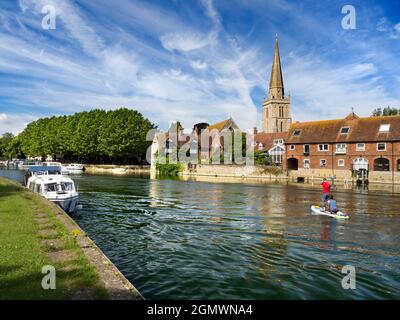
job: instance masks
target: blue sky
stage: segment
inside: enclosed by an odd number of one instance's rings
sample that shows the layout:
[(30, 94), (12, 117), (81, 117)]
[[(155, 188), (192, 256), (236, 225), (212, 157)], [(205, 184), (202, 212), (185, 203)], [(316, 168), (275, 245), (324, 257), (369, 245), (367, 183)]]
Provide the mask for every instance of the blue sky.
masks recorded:
[[(172, 120), (180, 120), (187, 129), (197, 122), (215, 122), (232, 116), (243, 130), (260, 125), (262, 100), (267, 91), (276, 32), (279, 36), (285, 88), (291, 95), (293, 119), (299, 121), (344, 117), (353, 107), (360, 116), (368, 116), (375, 107), (384, 106), (400, 107), (400, 60), (400, 1), (357, 1), (221, 0), (117, 0), (2, 0), (0, 6), (0, 133), (7, 131), (18, 132), (29, 122), (40, 117), (72, 113), (97, 107), (111, 109), (123, 106), (138, 110), (164, 130)], [(346, 30), (341, 27), (342, 6), (352, 4), (356, 10), (356, 30)], [(42, 29), (42, 7), (51, 4), (56, 8), (56, 30)]]

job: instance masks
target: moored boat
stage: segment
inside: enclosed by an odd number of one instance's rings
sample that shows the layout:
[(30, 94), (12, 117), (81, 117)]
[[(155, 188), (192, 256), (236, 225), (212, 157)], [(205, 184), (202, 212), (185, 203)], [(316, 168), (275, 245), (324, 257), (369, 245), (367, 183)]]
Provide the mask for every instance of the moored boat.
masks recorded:
[(84, 171), (84, 166), (82, 164), (72, 163), (62, 167), (70, 174), (76, 174), (83, 173)]
[(53, 202), (60, 206), (65, 211), (68, 213), (73, 213), (79, 208), (79, 194), (76, 189), (74, 181), (72, 179), (61, 174), (60, 166), (33, 166), (28, 169), (28, 175), (26, 187), (33, 192), (39, 194), (48, 200)]

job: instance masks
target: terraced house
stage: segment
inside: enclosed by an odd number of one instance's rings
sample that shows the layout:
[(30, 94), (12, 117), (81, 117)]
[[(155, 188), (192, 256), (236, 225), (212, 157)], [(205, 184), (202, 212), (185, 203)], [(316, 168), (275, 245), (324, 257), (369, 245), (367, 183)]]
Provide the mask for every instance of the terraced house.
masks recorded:
[(400, 178), (400, 116), (372, 117), (361, 118), (352, 113), (343, 119), (296, 123), (292, 124), (285, 139), (286, 151), (285, 168), (290, 171), (311, 171), (316, 175), (335, 175), (341, 178), (368, 178), (371, 174), (380, 177), (385, 180), (391, 180)]

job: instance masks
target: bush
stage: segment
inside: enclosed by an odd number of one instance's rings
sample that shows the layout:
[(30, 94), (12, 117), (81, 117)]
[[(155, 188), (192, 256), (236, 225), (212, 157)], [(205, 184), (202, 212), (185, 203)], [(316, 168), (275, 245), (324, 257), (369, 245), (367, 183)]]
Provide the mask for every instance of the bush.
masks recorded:
[(159, 174), (164, 175), (175, 176), (179, 174), (183, 169), (182, 165), (180, 164), (174, 164), (164, 163), (166, 164), (157, 163), (156, 165), (156, 169)]

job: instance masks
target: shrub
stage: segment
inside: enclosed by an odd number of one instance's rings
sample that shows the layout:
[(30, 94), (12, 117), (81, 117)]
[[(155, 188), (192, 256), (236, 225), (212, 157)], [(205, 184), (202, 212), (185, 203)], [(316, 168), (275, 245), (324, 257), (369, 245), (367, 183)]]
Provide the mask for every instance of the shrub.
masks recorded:
[(182, 165), (180, 164), (174, 164), (164, 163), (166, 164), (157, 163), (156, 165), (156, 169), (159, 174), (164, 175), (175, 176), (179, 174), (183, 169)]

